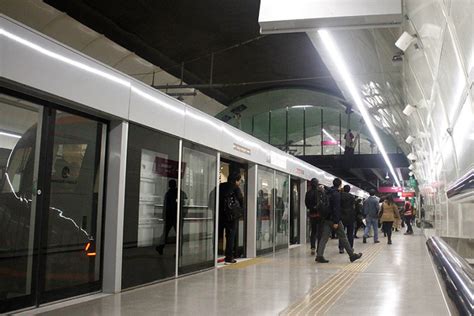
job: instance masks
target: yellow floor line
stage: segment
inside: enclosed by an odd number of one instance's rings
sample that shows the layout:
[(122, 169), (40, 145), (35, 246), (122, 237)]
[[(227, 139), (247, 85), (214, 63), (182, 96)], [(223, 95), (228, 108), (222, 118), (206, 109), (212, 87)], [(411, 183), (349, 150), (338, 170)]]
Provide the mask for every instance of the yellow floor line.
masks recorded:
[(328, 311), (334, 304), (350, 287), (356, 279), (358, 275), (366, 269), (375, 259), (383, 246), (382, 244), (378, 244), (371, 247), (364, 252), (363, 261), (346, 265), (338, 272), (326, 281), (321, 286), (307, 294), (304, 299), (290, 306), (287, 310), (282, 312), (283, 315), (300, 315), (317, 314), (321, 311)]
[(251, 259), (240, 262), (222, 267), (221, 269), (231, 269), (229, 270), (236, 269), (241, 269), (246, 268), (250, 266), (264, 263), (268, 263), (268, 262), (272, 261), (272, 259), (264, 258), (254, 258), (252, 259)]
[[(338, 281), (345, 276), (344, 272), (349, 271), (358, 270), (359, 265), (363, 262), (358, 262), (356, 263), (346, 264), (343, 269), (334, 275), (326, 281), (319, 287), (308, 294), (306, 296), (302, 301), (296, 303), (291, 306), (285, 311), (282, 313), (288, 314), (294, 312), (301, 307), (306, 304), (313, 301), (315, 297), (319, 296), (322, 292), (324, 293), (332, 287), (338, 284)], [(362, 259), (367, 259), (371, 257), (372, 253), (376, 251), (375, 247), (371, 247), (368, 251), (365, 252), (366, 257)]]

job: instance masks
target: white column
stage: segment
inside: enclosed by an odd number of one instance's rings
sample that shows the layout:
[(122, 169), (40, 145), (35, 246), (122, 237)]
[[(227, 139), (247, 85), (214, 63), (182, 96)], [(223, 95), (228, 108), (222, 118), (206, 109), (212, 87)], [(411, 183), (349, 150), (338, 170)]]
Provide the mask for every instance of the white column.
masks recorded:
[(128, 122), (120, 122), (111, 122), (108, 138), (108, 151), (109, 155), (107, 163), (107, 177), (105, 229), (104, 248), (103, 293), (117, 293), (121, 291), (123, 237), (124, 215), (125, 191), (126, 166), (128, 133)]
[(305, 246), (307, 237), (306, 235), (307, 217), (307, 212), (305, 204), (305, 197), (307, 190), (307, 182), (305, 179), (301, 179), (300, 182), (300, 244)]
[(247, 258), (252, 258), (256, 257), (256, 237), (257, 203), (257, 175), (258, 165), (249, 165), (248, 174), (247, 197), (247, 241), (246, 254)]

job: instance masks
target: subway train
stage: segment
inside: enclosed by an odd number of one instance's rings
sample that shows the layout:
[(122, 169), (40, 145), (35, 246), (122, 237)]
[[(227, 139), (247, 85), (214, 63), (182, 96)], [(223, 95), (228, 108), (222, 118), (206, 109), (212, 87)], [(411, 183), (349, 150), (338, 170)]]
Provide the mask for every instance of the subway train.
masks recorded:
[[(289, 229), (299, 229), (302, 237), (306, 225), (303, 199), (290, 200), (290, 196), (305, 194), (307, 180), (317, 177), (323, 185), (331, 185), (334, 176), (156, 90), (149, 86), (69, 48), (0, 14), (0, 147), (1, 151), (0, 212), (0, 313), (103, 290), (113, 292), (176, 277), (216, 266), (218, 259), (218, 183), (224, 181), (229, 171), (239, 169), (245, 177), (244, 191), (247, 211), (239, 226), (238, 248), (243, 256), (252, 257), (286, 247), (290, 244)], [(172, 180), (178, 184), (179, 206), (173, 224), (167, 219), (164, 200), (172, 188)], [(369, 196), (364, 190), (351, 185), (353, 194), (360, 197)], [(299, 224), (288, 224), (288, 218), (299, 219)]]

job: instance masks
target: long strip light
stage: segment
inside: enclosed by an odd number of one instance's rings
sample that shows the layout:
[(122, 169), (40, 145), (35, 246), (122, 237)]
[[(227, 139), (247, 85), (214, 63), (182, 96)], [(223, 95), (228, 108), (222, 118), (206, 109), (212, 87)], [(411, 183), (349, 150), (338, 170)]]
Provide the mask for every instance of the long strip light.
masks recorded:
[(23, 136), (15, 134), (4, 132), (0, 132), (0, 135), (5, 136), (11, 137), (14, 138), (18, 138), (18, 139), (22, 137)]
[(326, 47), (333, 62), (350, 93), (362, 116), (384, 159), (386, 164), (390, 171), (398, 187), (401, 186), (392, 164), (386, 152), (382, 142), (371, 120), (370, 116), (358, 91), (346, 64), (341, 54), (330, 33), (326, 30), (319, 30), (318, 33)]
[(0, 35), (3, 35), (10, 39), (14, 41), (30, 48), (42, 54), (60, 61), (80, 69), (97, 75), (124, 86), (129, 87), (131, 86), (131, 83), (127, 80), (121, 78), (110, 73), (106, 72), (94, 67), (70, 58), (60, 54), (52, 51), (32, 42), (5, 30), (0, 28)]
[(334, 137), (330, 134), (323, 128), (322, 130), (324, 134), (330, 138), (330, 139), (338, 144), (339, 148), (341, 148), (342, 151), (346, 151), (345, 150)]

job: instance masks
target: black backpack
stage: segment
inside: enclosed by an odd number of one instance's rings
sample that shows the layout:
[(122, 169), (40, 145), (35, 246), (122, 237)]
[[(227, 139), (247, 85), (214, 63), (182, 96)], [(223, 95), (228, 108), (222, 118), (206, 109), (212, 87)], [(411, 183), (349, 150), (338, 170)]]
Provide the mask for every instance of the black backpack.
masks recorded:
[(224, 209), (223, 215), (224, 213), (224, 220), (229, 222), (231, 221), (238, 220), (243, 214), (242, 205), (241, 207), (240, 203), (235, 194), (234, 191), (231, 191), (224, 196), (224, 201), (223, 205)]
[(330, 206), (329, 199), (326, 193), (326, 192), (317, 190), (317, 201), (315, 209), (322, 219), (328, 219), (330, 215)]

